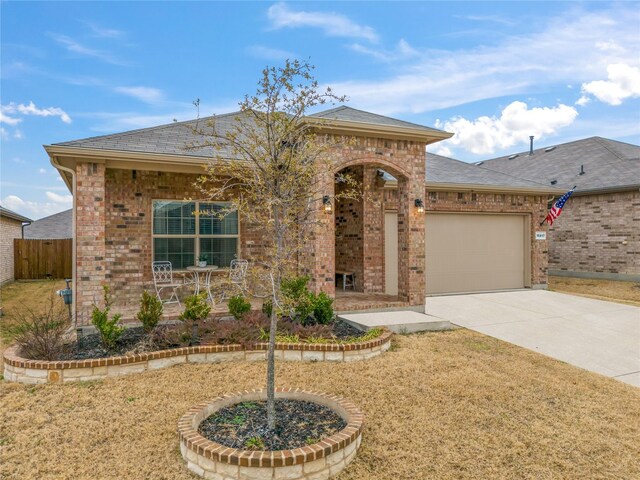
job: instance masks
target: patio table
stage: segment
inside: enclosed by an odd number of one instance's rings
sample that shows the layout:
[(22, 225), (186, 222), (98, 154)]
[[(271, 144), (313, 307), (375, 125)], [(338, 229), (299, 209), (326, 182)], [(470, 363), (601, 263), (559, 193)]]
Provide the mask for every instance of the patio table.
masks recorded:
[[(211, 304), (214, 305), (214, 300), (211, 291), (211, 276), (219, 267), (215, 265), (209, 265), (204, 267), (194, 266), (190, 266), (185, 269), (192, 274), (194, 282), (195, 288), (195, 295), (199, 294), (201, 288), (205, 288), (207, 293), (208, 298)], [(203, 274), (203, 278), (201, 281), (201, 274)]]

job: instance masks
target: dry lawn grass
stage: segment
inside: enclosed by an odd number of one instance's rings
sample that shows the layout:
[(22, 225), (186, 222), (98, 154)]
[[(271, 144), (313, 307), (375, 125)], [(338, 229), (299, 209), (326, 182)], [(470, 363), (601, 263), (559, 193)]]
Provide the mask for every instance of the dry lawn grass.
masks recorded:
[(619, 281), (589, 279), (549, 276), (549, 289), (555, 291), (563, 293), (568, 293), (598, 299), (633, 305), (640, 306), (640, 283)]
[[(568, 365), (488, 337), (463, 329), (455, 331), (396, 337), (394, 348), (384, 355), (365, 362), (346, 364), (306, 363), (277, 363), (277, 384), (331, 392), (351, 399), (365, 414), (364, 442), (356, 459), (341, 475), (340, 480), (393, 479), (541, 479), (640, 478), (640, 389)], [(176, 433), (177, 420), (190, 406), (221, 394), (264, 386), (265, 363), (233, 363), (224, 365), (183, 365), (139, 375), (81, 384), (30, 386), (3, 383), (0, 387), (0, 478), (12, 479), (193, 479), (180, 456)]]
[[(38, 281), (17, 281), (5, 284), (0, 289), (0, 302), (3, 314), (0, 318), (0, 357), (11, 340), (6, 332), (6, 327), (13, 323), (15, 314), (28, 308), (34, 311), (43, 311), (48, 304), (50, 295), (55, 295), (55, 291), (65, 288), (65, 284), (64, 280), (40, 280)], [(55, 302), (62, 304), (63, 302), (61, 298), (57, 296)], [(0, 366), (2, 362), (0, 359)]]

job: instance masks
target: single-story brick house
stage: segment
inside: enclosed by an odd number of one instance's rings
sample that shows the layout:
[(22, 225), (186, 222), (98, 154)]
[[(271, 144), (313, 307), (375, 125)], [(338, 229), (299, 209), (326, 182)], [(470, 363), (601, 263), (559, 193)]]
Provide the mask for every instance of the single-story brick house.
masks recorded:
[(575, 192), (564, 207), (563, 212), (550, 229), (549, 264), (550, 275), (558, 275), (619, 280), (640, 281), (640, 146), (625, 143), (599, 137), (585, 139), (506, 156), (482, 162), (482, 168), (530, 179), (567, 190), (576, 185)]
[(73, 237), (73, 230), (72, 226), (73, 220), (73, 209), (70, 209), (39, 219), (24, 227), (24, 239), (45, 239), (49, 240), (56, 239), (69, 239)]
[[(403, 306), (421, 308), (427, 294), (546, 286), (547, 277), (547, 239), (535, 239), (539, 224), (545, 217), (548, 196), (559, 193), (556, 188), (493, 172), (442, 157), (426, 156), (426, 146), (450, 137), (451, 133), (346, 107), (340, 107), (309, 116), (304, 119), (320, 132), (354, 139), (331, 150), (332, 169), (317, 179), (325, 194), (332, 198), (340, 187), (334, 175), (346, 169), (362, 180), (366, 200), (335, 202), (332, 215), (322, 215), (300, 269), (312, 277), (312, 287), (338, 297), (344, 293), (335, 287), (336, 270), (355, 272), (357, 294), (397, 299)], [(169, 258), (177, 271), (193, 264), (199, 253), (205, 253), (223, 268), (235, 257), (250, 258), (263, 248), (259, 230), (236, 216), (227, 216), (224, 221), (201, 220), (197, 212), (212, 202), (199, 198), (193, 183), (212, 154), (212, 150), (185, 148), (193, 144), (192, 121), (44, 146), (54, 166), (58, 169), (74, 197), (75, 265), (75, 307), (79, 324), (88, 323), (91, 304), (99, 298), (102, 284), (109, 283), (120, 305), (137, 305), (142, 289), (152, 287), (151, 262)], [(224, 129), (239, 113), (215, 116), (217, 128)]]
[(0, 206), (0, 285), (10, 281), (14, 280), (14, 239), (18, 239), (23, 238), (23, 226), (29, 224), (32, 220), (8, 209)]

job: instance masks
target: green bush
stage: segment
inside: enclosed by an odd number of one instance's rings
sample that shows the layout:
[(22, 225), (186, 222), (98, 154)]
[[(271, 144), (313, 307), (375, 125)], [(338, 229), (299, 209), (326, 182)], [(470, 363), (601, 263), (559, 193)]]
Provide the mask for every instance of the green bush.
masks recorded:
[(236, 320), (241, 320), (245, 314), (251, 310), (251, 303), (246, 300), (242, 295), (235, 295), (229, 299), (228, 304), (228, 310), (233, 316)]
[(199, 293), (201, 294), (188, 296), (184, 301), (185, 307), (184, 311), (180, 314), (179, 319), (182, 321), (198, 321), (206, 319), (211, 311), (211, 307), (206, 303), (207, 293)]
[(199, 323), (207, 318), (212, 308), (206, 303), (207, 294), (203, 292), (197, 295), (188, 296), (185, 300), (185, 308), (179, 317), (180, 320), (189, 325), (190, 323), (190, 334), (186, 333), (183, 336), (183, 341), (187, 342), (191, 345), (195, 344), (199, 342)]
[(304, 276), (283, 280), (281, 284), (281, 289), (287, 309), (291, 312), (290, 316), (304, 325), (327, 324), (331, 322), (333, 318), (333, 301), (326, 293), (322, 292), (317, 295), (309, 291), (307, 285), (310, 277)]
[(264, 313), (267, 317), (271, 317), (271, 316), (273, 309), (273, 301), (272, 299), (268, 299), (263, 302), (262, 309), (261, 309), (263, 314)]
[(140, 303), (140, 310), (135, 317), (142, 323), (143, 328), (146, 333), (150, 333), (157, 325), (163, 312), (163, 303), (154, 295), (150, 294), (145, 290), (142, 295)]
[(313, 306), (313, 314), (314, 324), (319, 324), (326, 325), (332, 322), (334, 316), (333, 301), (325, 292), (321, 292), (317, 295), (311, 294), (311, 302)]
[(97, 329), (102, 343), (105, 348), (109, 350), (113, 349), (115, 347), (125, 328), (122, 326), (118, 325), (122, 314), (116, 314), (109, 318), (109, 313), (111, 308), (112, 302), (109, 292), (109, 286), (103, 285), (104, 310), (99, 309), (97, 305), (93, 305), (92, 318), (92, 323)]

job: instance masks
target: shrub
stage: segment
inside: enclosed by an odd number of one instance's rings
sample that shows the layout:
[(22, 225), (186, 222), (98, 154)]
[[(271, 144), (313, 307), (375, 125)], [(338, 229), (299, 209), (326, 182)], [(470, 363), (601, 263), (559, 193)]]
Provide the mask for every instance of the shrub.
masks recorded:
[(60, 359), (65, 349), (64, 340), (64, 335), (68, 322), (68, 317), (64, 307), (55, 305), (55, 298), (51, 296), (49, 303), (43, 312), (38, 312), (28, 309), (14, 316), (14, 325), (6, 326), (6, 332), (11, 336), (21, 349), (21, 353), (30, 359), (51, 361)]
[(207, 293), (201, 293), (199, 294), (186, 297), (185, 302), (185, 308), (179, 317), (180, 320), (185, 321), (198, 321), (206, 319), (211, 311), (211, 307), (206, 303)]
[(229, 299), (228, 303), (228, 307), (229, 311), (233, 316), (237, 320), (241, 320), (245, 314), (251, 310), (251, 303), (246, 300), (242, 295), (235, 295)]
[(99, 309), (97, 305), (93, 305), (92, 318), (92, 323), (97, 329), (102, 343), (105, 348), (109, 350), (113, 349), (116, 345), (124, 330), (123, 326), (118, 325), (122, 314), (116, 314), (111, 318), (109, 318), (109, 313), (111, 308), (112, 302), (109, 292), (109, 286), (103, 285), (104, 310)]
[(146, 333), (149, 333), (156, 327), (163, 312), (163, 303), (154, 295), (150, 294), (145, 290), (142, 295), (140, 306), (140, 310), (135, 317), (142, 323), (143, 328)]
[(334, 316), (333, 301), (325, 292), (321, 292), (317, 295), (311, 294), (311, 302), (313, 306), (313, 316), (314, 324), (319, 324), (326, 325), (332, 322)]
[(273, 309), (273, 301), (272, 299), (268, 299), (263, 302), (263, 303), (261, 311), (266, 315), (269, 317), (271, 316)]
[(186, 341), (188, 336), (189, 345), (197, 344), (199, 337), (199, 323), (203, 320), (207, 318), (212, 308), (206, 303), (207, 294), (204, 292), (197, 295), (188, 296), (185, 300), (185, 309), (178, 318), (190, 327), (190, 334), (183, 335), (183, 340)]

